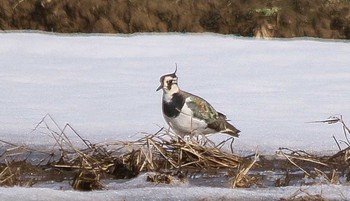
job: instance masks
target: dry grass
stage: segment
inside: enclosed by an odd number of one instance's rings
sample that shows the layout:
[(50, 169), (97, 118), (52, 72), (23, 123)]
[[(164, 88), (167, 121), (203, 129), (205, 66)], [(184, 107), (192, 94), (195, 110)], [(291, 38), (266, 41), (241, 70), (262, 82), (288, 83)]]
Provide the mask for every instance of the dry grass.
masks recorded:
[(156, 183), (157, 184), (171, 184), (182, 183), (186, 183), (187, 181), (183, 174), (175, 173), (176, 174), (162, 173), (156, 173), (152, 174), (148, 174), (146, 180), (148, 182)]
[(253, 176), (252, 176), (248, 174), (252, 167), (255, 165), (259, 158), (259, 154), (257, 153), (256, 153), (253, 160), (249, 163), (241, 163), (240, 167), (237, 170), (237, 172), (233, 178), (231, 184), (232, 188), (238, 187), (239, 188), (248, 188), (252, 186), (253, 185), (259, 184), (259, 177)]
[[(74, 176), (72, 185), (74, 189), (81, 190), (105, 189), (101, 183), (101, 179), (111, 177), (119, 179), (131, 178), (136, 176), (141, 172), (145, 172), (150, 171), (162, 173), (167, 172), (209, 172), (213, 170), (231, 171), (237, 168), (243, 163), (243, 159), (239, 156), (222, 150), (221, 147), (226, 143), (233, 139), (230, 138), (216, 145), (205, 136), (199, 136), (195, 138), (184, 139), (167, 130), (161, 129), (157, 132), (153, 134), (149, 134), (139, 140), (133, 141), (120, 141), (100, 143), (95, 144), (83, 138), (68, 123), (61, 129), (52, 117), (48, 114), (39, 122), (33, 131), (51, 138), (54, 140), (53, 151), (43, 152), (43, 158), (41, 162), (38, 166), (42, 167), (59, 169), (60, 171), (73, 172)], [(15, 161), (17, 160), (26, 161), (36, 150), (6, 142), (2, 142), (9, 146), (2, 155), (3, 159)], [(15, 186), (14, 175), (9, 168), (5, 168), (0, 176), (0, 181), (11, 181)], [(72, 135), (82, 143), (78, 146), (71, 140)], [(13, 156), (22, 156), (19, 159)], [(154, 180), (159, 180), (159, 178), (154, 178)]]
[[(133, 141), (110, 141), (102, 143), (93, 143), (85, 139), (68, 124), (61, 129), (50, 115), (46, 115), (38, 124), (32, 132), (53, 139), (52, 150), (42, 151), (27, 147), (1, 141), (3, 151), (0, 155), (0, 186), (30, 186), (45, 179), (59, 181), (66, 179), (72, 180), (72, 185), (74, 189), (86, 191), (105, 188), (100, 180), (107, 179), (128, 179), (136, 176), (143, 172), (155, 172), (155, 175), (147, 177), (148, 182), (169, 184), (173, 181), (182, 181), (193, 174), (212, 175), (225, 175), (230, 177), (231, 187), (247, 188), (253, 186), (266, 186), (265, 177), (260, 173), (273, 170), (285, 172), (285, 174), (275, 178), (274, 186), (288, 186), (296, 183), (309, 185), (323, 183), (340, 184), (339, 178), (344, 174), (350, 181), (350, 171), (349, 167), (350, 157), (349, 129), (344, 122), (341, 117), (333, 117), (320, 123), (341, 123), (346, 140), (335, 140), (340, 147), (339, 142), (348, 145), (332, 156), (319, 156), (310, 154), (302, 150), (293, 150), (286, 148), (281, 148), (276, 156), (271, 159), (256, 153), (249, 157), (241, 157), (231, 152), (225, 151), (222, 146), (232, 144), (233, 139), (229, 138), (217, 144), (204, 136), (189, 137), (184, 139), (164, 128), (153, 134), (146, 134), (140, 139)], [(315, 199), (322, 199), (316, 196), (305, 195), (288, 199), (290, 200)], [(312, 179), (314, 183), (305, 183), (304, 178)], [(34, 162), (30, 160), (34, 156), (41, 159)], [(303, 175), (294, 173), (302, 171)]]
[[(338, 140), (333, 136), (338, 147), (340, 151), (335, 154), (331, 156), (321, 156), (313, 155), (301, 150), (293, 150), (285, 148), (280, 148), (278, 155), (282, 156), (288, 161), (295, 167), (304, 173), (306, 177), (314, 179), (318, 178), (322, 178), (326, 183), (333, 184), (338, 184), (341, 175), (345, 175), (348, 182), (350, 179), (349, 169), (350, 155), (350, 130), (345, 123), (341, 116), (332, 116), (327, 119), (328, 120), (310, 122), (313, 123), (323, 123), (332, 124), (339, 123), (341, 124), (345, 140)], [(341, 148), (340, 144), (339, 141), (347, 146), (345, 148)]]

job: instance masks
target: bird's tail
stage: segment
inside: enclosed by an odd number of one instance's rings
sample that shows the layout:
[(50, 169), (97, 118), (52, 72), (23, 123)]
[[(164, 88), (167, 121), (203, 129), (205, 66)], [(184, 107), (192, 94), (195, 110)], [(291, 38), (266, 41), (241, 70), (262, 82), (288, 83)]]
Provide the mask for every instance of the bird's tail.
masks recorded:
[(225, 126), (224, 124), (225, 129), (224, 129), (220, 132), (228, 134), (235, 137), (239, 137), (240, 130), (239, 130), (232, 125), (226, 121), (225, 122)]
[(218, 132), (225, 133), (230, 135), (234, 137), (239, 137), (239, 134), (237, 134), (241, 131), (237, 129), (234, 126), (227, 122), (226, 116), (223, 114), (218, 112), (219, 118), (209, 124), (208, 123), (208, 127)]

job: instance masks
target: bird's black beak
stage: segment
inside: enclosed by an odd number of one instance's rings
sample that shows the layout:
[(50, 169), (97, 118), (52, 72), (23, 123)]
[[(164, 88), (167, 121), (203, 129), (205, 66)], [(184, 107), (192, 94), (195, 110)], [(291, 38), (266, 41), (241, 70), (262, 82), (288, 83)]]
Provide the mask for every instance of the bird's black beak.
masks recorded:
[(164, 87), (161, 85), (155, 90), (158, 91)]

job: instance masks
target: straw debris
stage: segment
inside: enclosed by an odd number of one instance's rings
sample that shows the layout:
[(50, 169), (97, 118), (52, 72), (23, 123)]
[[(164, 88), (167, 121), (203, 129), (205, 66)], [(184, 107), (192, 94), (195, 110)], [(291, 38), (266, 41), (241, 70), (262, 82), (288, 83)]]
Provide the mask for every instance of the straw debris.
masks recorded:
[(233, 178), (231, 184), (232, 188), (238, 187), (239, 188), (248, 188), (252, 186), (252, 185), (256, 185), (259, 184), (259, 177), (255, 176), (252, 176), (248, 174), (250, 170), (255, 164), (258, 160), (259, 159), (259, 155), (257, 152), (254, 157), (253, 161), (247, 164), (242, 164), (237, 170), (237, 172)]
[(138, 140), (130, 141), (109, 141), (101, 143), (93, 143), (82, 137), (68, 122), (62, 129), (49, 114), (38, 123), (32, 133), (48, 137), (52, 142), (51, 149), (41, 150), (0, 140), (0, 186), (31, 186), (43, 181), (59, 181), (70, 180), (73, 189), (86, 191), (106, 189), (103, 180), (114, 179), (129, 179), (137, 176), (141, 173), (150, 172), (154, 173), (147, 176), (146, 181), (158, 184), (171, 184), (175, 181), (186, 181), (186, 179), (202, 177), (219, 177), (227, 178), (227, 184), (234, 188), (248, 188), (254, 186), (260, 187), (277, 186), (327, 184), (339, 184), (344, 182), (344, 176), (350, 182), (350, 131), (340, 116), (317, 122), (331, 124), (340, 123), (343, 131), (345, 140), (334, 139), (340, 151), (331, 156), (319, 156), (308, 153), (302, 150), (294, 150), (286, 148), (280, 148), (275, 156), (260, 156), (257, 152), (247, 157), (243, 157), (227, 151), (222, 148), (232, 145), (232, 138), (228, 138), (219, 143), (215, 143), (204, 135), (183, 138), (163, 128), (152, 134), (147, 134)]
[(184, 175), (178, 172), (176, 173), (172, 173), (166, 172), (168, 173), (158, 173), (148, 174), (146, 178), (146, 181), (158, 184), (169, 184), (182, 183), (186, 183), (187, 181), (187, 180), (184, 176)]
[[(205, 136), (199, 136), (195, 138), (184, 139), (169, 131), (161, 128), (157, 133), (149, 134), (139, 140), (131, 141), (119, 141), (99, 143), (94, 144), (82, 137), (68, 122), (63, 128), (59, 127), (50, 114), (47, 114), (36, 126), (32, 132), (50, 137), (53, 141), (52, 150), (41, 153), (43, 160), (36, 166), (47, 169), (51, 168), (65, 173), (69, 172), (72, 180), (72, 187), (77, 190), (87, 191), (104, 189), (105, 187), (100, 183), (103, 178), (126, 179), (134, 177), (138, 175), (142, 172), (156, 172), (161, 173), (152, 177), (148, 177), (148, 181), (159, 183), (170, 183), (175, 172), (190, 172), (203, 173), (215, 170), (230, 171), (242, 166), (240, 166), (243, 160), (240, 156), (222, 150), (221, 147), (229, 140), (226, 140), (216, 145)], [(8, 147), (1, 156), (5, 160), (28, 162), (30, 155), (39, 153), (37, 150), (13, 144), (6, 142), (2, 142)], [(7, 167), (2, 170), (2, 174), (0, 182), (4, 183), (17, 179), (16, 174)], [(243, 174), (248, 174), (246, 169)], [(163, 174), (166, 172), (171, 172), (168, 174)]]
[[(321, 181), (330, 184), (339, 184), (339, 179), (342, 175), (346, 176), (348, 182), (350, 179), (349, 169), (350, 149), (350, 129), (344, 122), (341, 115), (339, 116), (332, 116), (325, 120), (309, 122), (310, 123), (321, 123), (334, 124), (339, 123), (341, 124), (345, 140), (337, 140), (333, 135), (333, 138), (337, 145), (340, 150), (335, 154), (331, 156), (319, 156), (310, 154), (302, 150), (293, 150), (286, 148), (279, 148), (278, 155), (283, 157), (292, 164), (294, 168), (298, 169), (304, 173), (305, 177), (314, 179), (321, 178)], [(348, 147), (341, 148), (340, 143), (344, 144)]]

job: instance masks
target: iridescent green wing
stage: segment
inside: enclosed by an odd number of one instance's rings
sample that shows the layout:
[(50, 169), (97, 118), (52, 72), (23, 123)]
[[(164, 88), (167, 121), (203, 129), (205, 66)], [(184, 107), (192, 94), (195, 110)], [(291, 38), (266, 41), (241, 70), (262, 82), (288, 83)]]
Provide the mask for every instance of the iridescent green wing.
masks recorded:
[(187, 106), (192, 110), (194, 114), (193, 114), (195, 118), (197, 118), (205, 120), (206, 123), (211, 123), (217, 120), (218, 118), (218, 114), (216, 111), (208, 102), (198, 96), (192, 95), (186, 101)]

